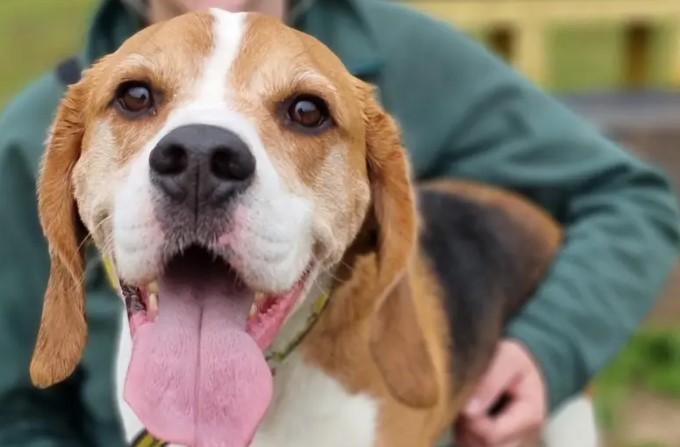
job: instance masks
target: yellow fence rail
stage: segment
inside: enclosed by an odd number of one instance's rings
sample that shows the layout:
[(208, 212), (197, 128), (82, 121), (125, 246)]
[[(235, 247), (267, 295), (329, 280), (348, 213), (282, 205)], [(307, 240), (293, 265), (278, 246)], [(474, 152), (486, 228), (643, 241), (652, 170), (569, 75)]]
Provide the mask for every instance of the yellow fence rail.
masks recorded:
[(662, 23), (673, 24), (673, 48), (670, 62), (675, 84), (680, 85), (680, 0), (442, 0), (438, 1), (412, 0), (407, 2), (413, 7), (468, 30), (481, 30), (489, 33), (492, 45), (509, 59), (514, 66), (538, 83), (545, 83), (548, 74), (546, 51), (546, 30), (555, 25), (583, 25), (605, 23), (624, 24), (626, 36), (626, 83), (630, 86), (640, 86), (644, 83), (649, 72), (648, 64), (651, 44), (651, 34), (654, 27)]

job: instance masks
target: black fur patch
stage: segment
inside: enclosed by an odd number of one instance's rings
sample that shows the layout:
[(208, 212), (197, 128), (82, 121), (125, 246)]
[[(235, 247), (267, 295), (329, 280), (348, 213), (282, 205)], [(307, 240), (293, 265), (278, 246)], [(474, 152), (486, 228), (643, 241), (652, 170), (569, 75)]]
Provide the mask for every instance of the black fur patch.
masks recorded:
[(504, 322), (520, 307), (524, 297), (521, 261), (518, 256), (522, 239), (517, 227), (502, 209), (483, 205), (468, 199), (444, 193), (429, 191), (419, 191), (419, 205), (423, 223), (420, 239), (421, 245), (433, 268), (445, 293), (445, 307), (454, 344), (452, 353), (454, 374), (463, 382), (480, 372), (492, 354), (496, 340), (500, 337)]

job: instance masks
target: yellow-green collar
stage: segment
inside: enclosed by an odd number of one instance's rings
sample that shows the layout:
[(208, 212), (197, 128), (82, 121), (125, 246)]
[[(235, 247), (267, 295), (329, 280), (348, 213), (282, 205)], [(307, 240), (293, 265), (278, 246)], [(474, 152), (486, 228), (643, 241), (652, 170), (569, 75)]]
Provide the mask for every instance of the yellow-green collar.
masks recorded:
[(130, 447), (165, 447), (169, 444), (156, 438), (146, 430), (141, 431), (135, 439), (131, 442)]
[(282, 365), (288, 357), (301, 343), (314, 325), (327, 306), (329, 301), (329, 293), (322, 293), (315, 301), (312, 307), (312, 311), (308, 317), (305, 325), (301, 331), (281, 350), (268, 350), (265, 355), (268, 364), (273, 372), (278, 367)]

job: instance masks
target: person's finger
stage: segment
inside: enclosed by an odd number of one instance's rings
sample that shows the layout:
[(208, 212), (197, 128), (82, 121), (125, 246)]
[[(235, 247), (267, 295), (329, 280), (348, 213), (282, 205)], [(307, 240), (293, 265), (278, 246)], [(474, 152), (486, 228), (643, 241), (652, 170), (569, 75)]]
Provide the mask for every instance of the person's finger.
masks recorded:
[(515, 400), (508, 406), (506, 410), (496, 417), (483, 416), (472, 418), (466, 421), (464, 431), (481, 442), (484, 447), (493, 447), (522, 442), (542, 426), (542, 416), (538, 411), (532, 400)]
[(480, 437), (473, 433), (462, 428), (456, 435), (455, 440), (457, 447), (520, 447), (522, 441), (514, 441), (500, 445), (490, 445), (484, 440)]
[(520, 447), (522, 444), (522, 442), (520, 441), (514, 441), (498, 446), (499, 447)]
[(463, 410), (464, 415), (471, 417), (479, 416), (489, 411), (493, 406), (512, 385), (516, 381), (520, 378), (520, 370), (508, 370), (508, 362), (505, 361), (502, 351), (500, 355), (496, 355), (491, 365), (487, 371), (483, 376), (474, 393)]
[(503, 447), (516, 445), (536, 437), (544, 423), (546, 408), (545, 387), (539, 372), (526, 353), (523, 347), (512, 342), (500, 343), (491, 365), (478, 386), (473, 398), (474, 403), (470, 403), (460, 416), (455, 428), (457, 436), (471, 447)]
[[(475, 431), (471, 429), (471, 421), (475, 420), (475, 418), (461, 415), (458, 420), (455, 426), (455, 433), (456, 447), (460, 446), (463, 447), (485, 447), (484, 443)], [(476, 418), (483, 418), (488, 415), (484, 414)]]
[(468, 431), (463, 431), (456, 436), (456, 447), (460, 446), (461, 447), (485, 447), (480, 439), (479, 439), (472, 433)]

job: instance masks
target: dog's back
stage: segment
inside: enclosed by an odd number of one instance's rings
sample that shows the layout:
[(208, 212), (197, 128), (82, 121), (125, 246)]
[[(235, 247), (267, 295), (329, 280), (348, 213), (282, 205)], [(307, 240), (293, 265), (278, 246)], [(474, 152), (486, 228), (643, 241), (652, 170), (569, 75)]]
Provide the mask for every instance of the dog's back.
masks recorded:
[(508, 321), (530, 298), (542, 277), (546, 274), (559, 246), (561, 234), (559, 227), (549, 216), (518, 196), (507, 192), (469, 182), (443, 181), (419, 189), (419, 208), (422, 220), (420, 239), (422, 254), (428, 261), (441, 287), (443, 308), (446, 314), (451, 341), (451, 366), (455, 382), (454, 391), (458, 400), (469, 392), (488, 364)]

